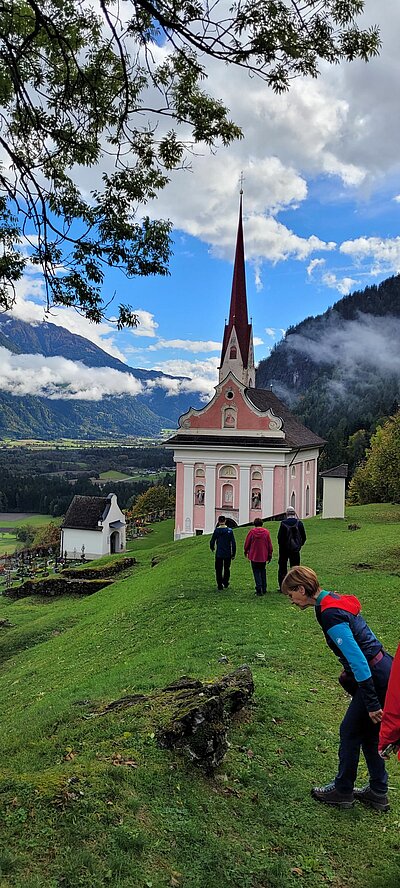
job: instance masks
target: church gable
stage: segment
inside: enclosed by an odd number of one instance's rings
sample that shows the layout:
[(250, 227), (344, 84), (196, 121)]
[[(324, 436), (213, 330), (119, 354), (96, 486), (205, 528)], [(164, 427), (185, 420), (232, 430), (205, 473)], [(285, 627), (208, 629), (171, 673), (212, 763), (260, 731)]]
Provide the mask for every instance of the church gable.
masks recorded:
[(190, 432), (217, 432), (221, 434), (254, 433), (261, 432), (263, 436), (284, 437), (282, 429), (282, 419), (274, 414), (271, 410), (261, 411), (246, 398), (245, 389), (234, 376), (231, 372), (224, 381), (217, 386), (216, 394), (210, 403), (202, 410), (190, 410), (179, 419), (180, 430)]

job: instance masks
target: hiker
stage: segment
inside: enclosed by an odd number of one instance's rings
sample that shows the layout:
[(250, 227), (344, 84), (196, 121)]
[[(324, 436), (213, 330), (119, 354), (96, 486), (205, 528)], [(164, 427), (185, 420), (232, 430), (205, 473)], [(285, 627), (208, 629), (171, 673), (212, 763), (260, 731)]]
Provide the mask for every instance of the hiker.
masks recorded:
[(303, 523), (297, 516), (294, 508), (290, 505), (286, 511), (286, 517), (281, 521), (278, 533), (279, 556), (278, 569), (278, 583), (279, 589), (281, 589), (283, 580), (288, 570), (288, 563), (292, 567), (300, 564), (300, 551), (306, 540), (306, 534)]
[(400, 761), (400, 644), (396, 652), (393, 663), (386, 695), (379, 737), (379, 754), (384, 758), (388, 758), (391, 752), (397, 752)]
[(250, 560), (255, 582), (255, 591), (256, 595), (262, 595), (266, 594), (267, 588), (266, 563), (270, 563), (273, 552), (273, 547), (269, 531), (263, 527), (263, 522), (261, 518), (254, 519), (254, 526), (248, 533), (244, 545), (244, 554)]
[(218, 523), (212, 535), (210, 542), (210, 548), (213, 553), (216, 545), (215, 570), (218, 590), (229, 587), (231, 559), (233, 560), (236, 553), (236, 544), (233, 532), (231, 528), (227, 526), (225, 516), (221, 515), (218, 519)]
[[(378, 751), (379, 728), (382, 718), (382, 711), (393, 658), (388, 654), (360, 614), (361, 606), (356, 597), (323, 590), (314, 571), (307, 567), (297, 567), (290, 569), (283, 581), (282, 591), (289, 596), (293, 604), (302, 609), (314, 607), (317, 620), (321, 627), (328, 645), (341, 662), (344, 670), (338, 680), (353, 697), (340, 727), (339, 762), (338, 772), (333, 782), (311, 790), (313, 798), (323, 803), (341, 808), (352, 808), (355, 799), (378, 811), (384, 812), (389, 809), (387, 786), (388, 779), (384, 761)], [(363, 752), (369, 773), (369, 784), (361, 789), (354, 788), (361, 748)]]

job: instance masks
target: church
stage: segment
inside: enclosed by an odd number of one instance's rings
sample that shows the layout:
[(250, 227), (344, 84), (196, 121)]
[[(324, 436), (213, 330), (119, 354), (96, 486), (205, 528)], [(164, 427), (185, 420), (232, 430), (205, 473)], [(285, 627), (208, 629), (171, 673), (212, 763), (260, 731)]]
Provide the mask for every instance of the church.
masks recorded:
[(316, 505), (318, 455), (325, 442), (302, 424), (271, 391), (256, 388), (252, 324), (248, 320), (241, 193), (236, 248), (229, 318), (224, 330), (218, 382), (213, 399), (202, 409), (191, 409), (180, 417), (177, 433), (165, 443), (167, 448), (173, 449), (176, 466), (176, 510), (174, 540), (214, 531), (219, 514), (225, 514), (231, 526), (245, 525), (259, 517), (266, 519), (281, 515), (290, 504), (302, 519), (315, 515)]

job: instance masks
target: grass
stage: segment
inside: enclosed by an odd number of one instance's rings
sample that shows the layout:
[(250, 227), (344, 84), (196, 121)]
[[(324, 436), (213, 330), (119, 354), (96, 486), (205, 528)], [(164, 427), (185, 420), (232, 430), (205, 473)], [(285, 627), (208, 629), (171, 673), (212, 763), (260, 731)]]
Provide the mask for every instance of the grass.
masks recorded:
[[(300, 612), (276, 591), (276, 557), (268, 571), (270, 591), (266, 598), (255, 598), (250, 567), (241, 554), (245, 530), (237, 530), (238, 554), (233, 566), (231, 589), (217, 594), (207, 536), (174, 543), (161, 540), (171, 532), (171, 522), (164, 522), (131, 549), (140, 562), (128, 576), (86, 600), (0, 602), (0, 619), (9, 619), (13, 628), (0, 630), (0, 694), (2, 699), (0, 793), (2, 836), (0, 855), (0, 888), (180, 888), (321, 888), (397, 888), (400, 882), (400, 766), (396, 760), (389, 763), (392, 810), (384, 817), (356, 805), (351, 811), (327, 810), (310, 799), (310, 787), (330, 779), (335, 774), (338, 724), (347, 702), (336, 681), (340, 666), (326, 646), (311, 610)], [(183, 674), (210, 679), (246, 662), (252, 667), (256, 687), (253, 706), (231, 725), (229, 754), (212, 779), (207, 779), (179, 755), (161, 750), (155, 745), (152, 708), (144, 705), (94, 718), (86, 718), (98, 705), (130, 693), (151, 692)], [(348, 509), (349, 520), (360, 525), (359, 531), (348, 531), (346, 521), (307, 520), (308, 539), (303, 560), (317, 570), (325, 587), (355, 593), (362, 599), (364, 615), (387, 647), (393, 651), (399, 636), (399, 507), (376, 506)], [(360, 765), (360, 784), (365, 778), (365, 766)], [(272, 537), (276, 540), (277, 524), (271, 524)], [(160, 562), (150, 567), (155, 554)]]
[(27, 517), (10, 520), (0, 519), (0, 533), (2, 527), (14, 527), (16, 528), (20, 526), (31, 525), (39, 527), (47, 524), (51, 522), (58, 523), (62, 520), (49, 515), (38, 514), (36, 515), (31, 515)]

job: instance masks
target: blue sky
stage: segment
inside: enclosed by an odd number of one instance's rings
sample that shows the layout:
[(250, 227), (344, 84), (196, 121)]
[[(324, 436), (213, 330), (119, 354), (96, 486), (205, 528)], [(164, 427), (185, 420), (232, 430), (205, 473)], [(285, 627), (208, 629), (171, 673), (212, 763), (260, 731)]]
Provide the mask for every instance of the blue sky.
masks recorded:
[[(288, 326), (321, 312), (348, 293), (400, 271), (400, 121), (398, 91), (400, 76), (398, 37), (400, 30), (400, 5), (394, 0), (366, 0), (363, 25), (379, 23), (383, 45), (380, 57), (366, 65), (360, 62), (333, 68), (324, 67), (318, 80), (295, 81), (289, 94), (275, 96), (257, 79), (250, 80), (243, 72), (225, 68), (214, 62), (209, 65), (207, 89), (227, 104), (234, 120), (242, 126), (244, 139), (211, 155), (205, 148), (191, 158), (192, 171), (177, 171), (149, 212), (174, 222), (174, 251), (169, 278), (127, 280), (117, 271), (108, 273), (104, 296), (117, 290), (117, 302), (129, 303), (137, 311), (141, 322), (137, 330), (116, 332), (107, 322), (97, 327), (68, 310), (54, 312), (48, 319), (88, 338), (134, 367), (156, 368), (170, 374), (191, 376), (191, 389), (208, 398), (215, 384), (224, 320), (228, 314), (238, 213), (240, 172), (244, 173), (244, 229), (247, 263), (248, 308), (253, 320), (256, 362), (267, 356), (272, 345), (279, 340)], [(43, 319), (43, 291), (40, 279), (31, 272), (20, 285), (15, 315), (35, 323)], [(85, 187), (97, 182), (95, 169), (85, 176)]]

